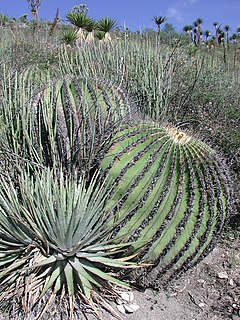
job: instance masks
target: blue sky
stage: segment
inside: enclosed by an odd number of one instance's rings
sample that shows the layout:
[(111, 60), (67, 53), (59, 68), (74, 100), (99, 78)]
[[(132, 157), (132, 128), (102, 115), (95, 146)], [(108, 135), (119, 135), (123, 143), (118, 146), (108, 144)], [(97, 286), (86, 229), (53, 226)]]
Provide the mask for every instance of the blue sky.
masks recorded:
[[(96, 19), (104, 16), (108, 16), (117, 20), (119, 26), (123, 26), (124, 24), (132, 30), (143, 30), (146, 28), (155, 28), (155, 24), (152, 20), (152, 16), (167, 16), (167, 22), (172, 23), (179, 32), (185, 24), (191, 24), (198, 16), (204, 20), (203, 29), (209, 29), (213, 31), (212, 23), (215, 21), (223, 25), (229, 24), (233, 33), (239, 25), (240, 27), (240, 0), (151, 0), (79, 0), (42, 0), (40, 11), (40, 17), (44, 19), (46, 18), (52, 20), (58, 7), (60, 11), (60, 17), (64, 18), (67, 12), (74, 6), (82, 3), (86, 3), (89, 9), (89, 15)], [(17, 17), (27, 12), (31, 18), (30, 11), (26, 0), (0, 0), (0, 12), (8, 15)]]

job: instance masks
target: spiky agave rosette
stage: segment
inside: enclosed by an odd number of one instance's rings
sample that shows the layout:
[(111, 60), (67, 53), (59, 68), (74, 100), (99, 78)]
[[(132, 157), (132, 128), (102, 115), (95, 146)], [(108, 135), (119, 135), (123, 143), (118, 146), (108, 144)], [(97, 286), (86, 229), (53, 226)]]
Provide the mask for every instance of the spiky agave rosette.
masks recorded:
[(115, 188), (108, 200), (106, 210), (108, 212), (115, 212), (109, 224), (118, 224), (113, 233), (111, 238), (122, 237), (127, 241), (133, 242), (133, 253), (137, 255), (136, 261), (152, 263), (150, 267), (130, 274), (135, 282), (144, 286), (159, 287), (195, 264), (211, 250), (227, 216), (230, 206), (229, 181), (228, 172), (214, 151), (204, 143), (171, 126), (161, 126), (150, 123), (143, 123), (118, 132), (112, 140), (108, 152), (102, 162), (101, 167), (106, 176), (115, 184)]
[[(129, 288), (128, 284), (119, 280), (114, 275), (114, 269), (129, 268), (137, 267), (137, 263), (129, 262), (133, 257), (128, 254), (131, 243), (123, 243), (119, 237), (117, 243), (109, 238), (113, 228), (107, 223), (111, 215), (104, 210), (105, 202), (111, 188), (103, 182), (99, 184), (99, 175), (94, 176), (88, 186), (83, 178), (77, 178), (73, 176), (64, 177), (63, 172), (56, 176), (53, 171), (47, 170), (32, 176), (24, 171), (17, 181), (12, 181), (3, 176), (0, 177), (0, 264), (1, 268), (0, 277), (0, 309), (13, 319), (22, 316), (36, 319), (48, 311), (48, 316), (53, 316), (52, 311), (57, 318), (63, 315), (72, 319), (78, 307), (87, 304), (97, 315), (97, 308), (95, 303), (102, 304), (106, 309), (108, 305), (104, 298), (104, 294), (117, 295), (116, 288)], [(121, 252), (121, 258), (117, 257)]]

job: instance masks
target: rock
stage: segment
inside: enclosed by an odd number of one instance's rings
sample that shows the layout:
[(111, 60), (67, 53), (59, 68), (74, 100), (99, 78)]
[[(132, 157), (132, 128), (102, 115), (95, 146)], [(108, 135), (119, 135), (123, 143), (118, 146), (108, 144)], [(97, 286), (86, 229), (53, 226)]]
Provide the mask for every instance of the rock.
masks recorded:
[(124, 305), (125, 308), (128, 313), (132, 313), (136, 311), (140, 308), (137, 304), (128, 304)]
[(216, 275), (220, 278), (223, 279), (228, 279), (228, 275), (226, 271), (222, 271), (224, 272), (220, 272)]

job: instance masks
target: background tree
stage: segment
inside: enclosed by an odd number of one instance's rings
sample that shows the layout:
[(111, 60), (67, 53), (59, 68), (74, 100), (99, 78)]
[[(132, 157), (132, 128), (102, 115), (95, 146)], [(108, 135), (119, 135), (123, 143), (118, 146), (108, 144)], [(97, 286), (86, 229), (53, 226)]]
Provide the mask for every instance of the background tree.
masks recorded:
[(189, 33), (191, 40), (193, 37), (193, 26), (191, 25), (189, 25)]
[(235, 44), (237, 41), (237, 34), (236, 33), (232, 34), (232, 36), (230, 37), (230, 41), (231, 41)]
[(226, 36), (226, 43), (229, 44), (229, 36), (230, 26), (229, 25), (225, 25), (224, 28)]
[(219, 22), (213, 22), (213, 25), (215, 29), (215, 37), (217, 44), (218, 42), (219, 33), (220, 25), (217, 23)]
[(91, 22), (92, 24), (92, 20), (87, 16), (85, 12), (78, 13), (72, 10), (67, 14), (67, 18), (69, 22), (78, 28), (76, 35), (77, 35), (78, 41), (80, 41), (80, 42), (84, 40), (84, 31)]
[(86, 4), (79, 4), (81, 5), (74, 6), (71, 10), (71, 12), (74, 12), (78, 14), (83, 13), (87, 14), (88, 12), (88, 8)]
[(168, 33), (176, 33), (176, 31), (174, 27), (171, 23), (166, 23), (163, 28), (162, 31)]
[(202, 26), (203, 20), (201, 18), (197, 18), (195, 23), (196, 23), (195, 27), (196, 25), (197, 35), (197, 40), (198, 44), (202, 45), (201, 44), (202, 38)]
[(10, 17), (9, 17), (6, 15), (2, 13), (0, 13), (0, 26), (5, 26), (6, 24), (6, 23), (10, 21)]
[(110, 43), (112, 39), (110, 34), (111, 30), (112, 32), (116, 26), (116, 20), (114, 20), (110, 18), (105, 17), (105, 18), (100, 19), (96, 24), (96, 29), (99, 31), (104, 33), (104, 41)]
[(209, 38), (211, 34), (209, 30), (207, 30), (204, 32), (206, 44), (207, 46), (209, 43)]
[(185, 25), (183, 28), (183, 30), (185, 33), (185, 34), (189, 35), (189, 25)]
[(154, 22), (156, 23), (158, 31), (158, 35), (160, 35), (161, 28), (161, 24), (162, 24), (166, 21), (166, 17), (164, 16), (155, 16), (153, 19)]
[(240, 41), (240, 25), (237, 29), (238, 41), (239, 43)]
[(25, 23), (28, 21), (28, 15), (26, 14), (22, 14), (18, 19), (20, 22)]
[(38, 19), (39, 17), (39, 13), (38, 15), (40, 4), (41, 6), (41, 0), (27, 0), (28, 3), (32, 14), (33, 19)]

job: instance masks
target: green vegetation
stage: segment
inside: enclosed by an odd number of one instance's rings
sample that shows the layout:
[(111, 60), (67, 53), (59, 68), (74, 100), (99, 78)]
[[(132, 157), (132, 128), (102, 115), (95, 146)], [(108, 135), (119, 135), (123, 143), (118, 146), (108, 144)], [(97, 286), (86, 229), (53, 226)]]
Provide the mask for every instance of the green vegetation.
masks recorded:
[(239, 34), (228, 34), (231, 30), (227, 24), (222, 32), (215, 22), (215, 39), (209, 30), (203, 31), (203, 20), (198, 17), (193, 26), (184, 26), (184, 34), (177, 34), (169, 23), (159, 30), (166, 17), (154, 17), (159, 32), (148, 30), (142, 33), (117, 29), (115, 20), (106, 17), (94, 22), (88, 15), (88, 8), (83, 4), (72, 9), (66, 16), (70, 24), (59, 24), (58, 11), (53, 23), (39, 21), (28, 22), (25, 16), (14, 21), (4, 15), (0, 16), (0, 34), (2, 41), (0, 47), (0, 208), (0, 309), (9, 319), (34, 318), (45, 314), (49, 317), (74, 319), (85, 305), (93, 309), (97, 317), (97, 304), (113, 312), (105, 297), (109, 295), (116, 297), (120, 288), (129, 289), (131, 282), (138, 286), (159, 287), (201, 260), (213, 247), (232, 208), (231, 193), (232, 184), (229, 173), (238, 181), (240, 169), (239, 108)]
[(133, 253), (137, 253), (137, 260), (155, 264), (137, 276), (137, 283), (157, 288), (163, 283), (162, 276), (167, 281), (196, 263), (209, 252), (212, 247), (217, 233), (221, 230), (228, 213), (230, 202), (228, 186), (229, 182), (228, 173), (222, 166), (220, 161), (211, 149), (203, 143), (172, 127), (161, 127), (145, 122), (144, 124), (131, 127), (117, 133), (111, 144), (110, 150), (102, 161), (101, 166), (108, 178), (116, 184), (111, 196), (107, 203), (106, 210), (110, 212), (116, 210), (111, 223), (119, 223), (114, 232), (114, 237), (125, 237), (125, 241), (131, 241)]

